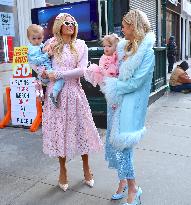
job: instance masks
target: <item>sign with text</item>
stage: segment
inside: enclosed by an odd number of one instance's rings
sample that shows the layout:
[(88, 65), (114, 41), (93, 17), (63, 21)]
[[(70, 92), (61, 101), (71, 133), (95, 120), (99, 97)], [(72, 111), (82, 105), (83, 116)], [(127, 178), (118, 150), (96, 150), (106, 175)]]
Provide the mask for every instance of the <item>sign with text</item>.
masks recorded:
[(18, 125), (31, 126), (37, 114), (36, 103), (35, 79), (36, 78), (32, 77), (32, 72), (30, 66), (29, 67), (27, 56), (28, 48), (23, 46), (24, 47), (15, 47), (14, 49), (13, 64), (13, 78), (10, 79), (11, 97), (11, 112), (12, 124), (14, 125)]
[(178, 2), (178, 0), (169, 0), (171, 3), (177, 6)]
[(36, 105), (36, 95), (34, 81), (35, 83), (35, 78), (12, 78), (10, 79), (11, 97), (11, 108), (12, 124), (14, 125), (18, 125), (31, 126), (37, 114)]
[(28, 47), (24, 46), (20, 46), (22, 47), (16, 47), (14, 48), (13, 65), (13, 78), (25, 78), (32, 77), (32, 70), (29, 65), (28, 62), (27, 54), (28, 52)]
[(13, 13), (10, 13), (0, 12), (0, 36), (15, 36), (14, 25), (14, 20)]

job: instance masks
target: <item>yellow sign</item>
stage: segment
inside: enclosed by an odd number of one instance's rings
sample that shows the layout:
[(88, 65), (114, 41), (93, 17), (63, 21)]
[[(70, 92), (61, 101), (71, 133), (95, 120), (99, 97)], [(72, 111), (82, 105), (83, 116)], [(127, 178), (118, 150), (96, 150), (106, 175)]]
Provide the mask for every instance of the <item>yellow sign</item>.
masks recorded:
[(14, 50), (13, 63), (28, 63), (27, 55), (28, 51), (28, 47), (26, 46), (22, 46), (20, 47), (15, 47)]
[(28, 63), (28, 59), (27, 55), (28, 51), (28, 47), (26, 46), (22, 46), (20, 47), (16, 47), (14, 48), (13, 65), (13, 78), (21, 78), (32, 77), (32, 70), (29, 65)]

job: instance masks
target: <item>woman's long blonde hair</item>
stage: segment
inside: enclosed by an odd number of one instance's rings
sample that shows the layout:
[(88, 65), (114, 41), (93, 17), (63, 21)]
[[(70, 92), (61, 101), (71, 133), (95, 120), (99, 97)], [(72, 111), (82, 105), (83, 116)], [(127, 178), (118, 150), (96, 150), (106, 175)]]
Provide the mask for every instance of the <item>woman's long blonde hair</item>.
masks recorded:
[(138, 9), (132, 9), (123, 17), (123, 21), (128, 24), (133, 26), (134, 30), (133, 32), (134, 38), (134, 40), (132, 41), (128, 41), (127, 45), (125, 46), (125, 50), (126, 52), (130, 50), (131, 55), (133, 55), (137, 50), (139, 45), (144, 38), (146, 34), (150, 31), (150, 23), (146, 14)]
[(62, 36), (61, 29), (62, 26), (64, 21), (65, 21), (68, 16), (72, 18), (75, 23), (76, 23), (74, 28), (74, 32), (71, 37), (70, 48), (71, 52), (77, 55), (75, 56), (78, 57), (78, 54), (76, 49), (74, 45), (74, 43), (77, 37), (78, 30), (78, 26), (76, 21), (74, 17), (67, 13), (60, 13), (55, 19), (53, 27), (53, 34), (56, 39), (56, 43), (53, 48), (54, 56), (59, 57), (61, 55), (63, 48), (64, 44), (65, 44), (64, 40)]

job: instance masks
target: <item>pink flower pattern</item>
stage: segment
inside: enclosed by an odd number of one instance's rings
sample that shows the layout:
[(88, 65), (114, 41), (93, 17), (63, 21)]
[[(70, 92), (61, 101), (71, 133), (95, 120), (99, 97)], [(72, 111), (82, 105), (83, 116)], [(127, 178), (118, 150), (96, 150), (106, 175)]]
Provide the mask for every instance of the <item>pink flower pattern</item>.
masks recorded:
[[(77, 155), (89, 154), (91, 152), (100, 151), (102, 148), (102, 143), (98, 133), (97, 129), (94, 124), (90, 108), (86, 97), (84, 91), (81, 86), (79, 77), (73, 78), (64, 79), (65, 83), (63, 88), (58, 97), (58, 103), (59, 107), (57, 109), (52, 103), (50, 98), (48, 97), (52, 89), (54, 83), (50, 82), (47, 87), (45, 98), (45, 101), (43, 109), (43, 121), (42, 125), (43, 139), (43, 149), (44, 153), (49, 155), (49, 156), (74, 158)], [(64, 45), (63, 50), (62, 57), (60, 61), (53, 59), (52, 62), (53, 68), (57, 73), (61, 74), (56, 77), (58, 78), (62, 77), (63, 71), (67, 71), (75, 69), (77, 64), (77, 68), (78, 67), (87, 67), (87, 57), (84, 53), (87, 48), (84, 42), (85, 41), (77, 40), (75, 46), (79, 54), (80, 61), (77, 63), (74, 54), (71, 53), (69, 45)]]

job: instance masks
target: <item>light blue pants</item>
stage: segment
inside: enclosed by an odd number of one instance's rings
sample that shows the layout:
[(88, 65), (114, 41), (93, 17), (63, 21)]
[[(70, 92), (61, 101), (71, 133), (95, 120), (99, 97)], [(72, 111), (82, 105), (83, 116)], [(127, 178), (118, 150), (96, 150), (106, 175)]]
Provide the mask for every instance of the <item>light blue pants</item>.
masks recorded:
[(57, 98), (57, 97), (59, 93), (62, 89), (64, 85), (64, 80), (62, 79), (60, 79), (56, 81), (53, 87), (53, 89), (52, 94), (53, 92), (53, 97)]

